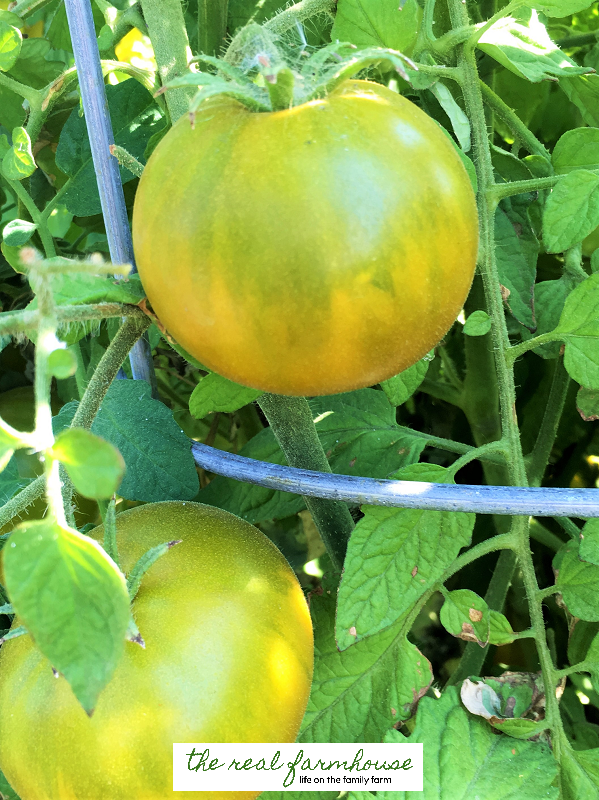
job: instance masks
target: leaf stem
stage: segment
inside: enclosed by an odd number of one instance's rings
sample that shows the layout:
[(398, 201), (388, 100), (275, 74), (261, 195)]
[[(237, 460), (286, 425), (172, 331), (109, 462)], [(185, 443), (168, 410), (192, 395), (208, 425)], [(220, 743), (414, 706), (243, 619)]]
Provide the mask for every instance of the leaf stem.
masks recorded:
[(559, 341), (560, 337), (553, 332), (548, 332), (548, 333), (540, 335), (529, 340), (524, 341), (517, 345), (509, 346), (505, 353), (506, 365), (512, 365), (515, 361), (518, 358), (528, 351), (535, 349), (548, 342)]
[[(331, 469), (314, 425), (312, 412), (305, 398), (263, 394), (257, 402), (267, 419), (290, 466), (331, 473)], [(335, 567), (340, 570), (344, 561), (348, 541), (354, 526), (353, 520), (346, 504), (339, 501), (305, 497), (304, 499)]]
[(532, 154), (540, 155), (549, 162), (551, 159), (550, 155), (545, 147), (520, 119), (515, 113), (484, 81), (480, 80), (479, 84), (484, 102), (499, 116), (512, 131), (520, 143)]
[(266, 22), (263, 26), (270, 32), (276, 35), (280, 35), (295, 27), (298, 22), (302, 22), (316, 15), (329, 12), (335, 7), (337, 0), (301, 0), (301, 2), (296, 3), (280, 12)]

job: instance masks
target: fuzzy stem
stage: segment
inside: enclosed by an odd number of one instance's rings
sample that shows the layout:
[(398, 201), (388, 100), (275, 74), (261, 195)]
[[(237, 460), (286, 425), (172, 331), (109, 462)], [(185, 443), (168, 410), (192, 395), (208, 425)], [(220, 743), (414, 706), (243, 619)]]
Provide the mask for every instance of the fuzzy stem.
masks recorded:
[[(314, 425), (312, 412), (305, 398), (264, 394), (257, 401), (268, 421), (290, 466), (331, 473), (331, 469)], [(343, 564), (348, 541), (354, 526), (353, 520), (346, 504), (342, 502), (305, 497), (306, 505), (310, 511), (335, 568), (340, 569)]]
[(335, 7), (337, 0), (303, 0), (277, 14), (265, 23), (264, 27), (272, 33), (276, 35), (280, 35), (293, 28), (297, 22), (302, 22), (318, 14), (329, 12)]
[(515, 113), (489, 86), (480, 80), (479, 87), (484, 101), (506, 124), (511, 129), (515, 136), (526, 149), (532, 154), (538, 154), (550, 162), (551, 156), (545, 147), (524, 124)]
[[(171, 80), (188, 73), (188, 64), (191, 57), (191, 53), (182, 9), (181, 0), (141, 0), (141, 6), (152, 44), (161, 81), (163, 86)], [(194, 90), (184, 87), (166, 92), (166, 104), (173, 124), (188, 111), (190, 98)]]
[(549, 396), (537, 438), (528, 463), (528, 473), (531, 486), (540, 486), (555, 440), (570, 383), (570, 378), (563, 364), (563, 356), (560, 356), (556, 364)]

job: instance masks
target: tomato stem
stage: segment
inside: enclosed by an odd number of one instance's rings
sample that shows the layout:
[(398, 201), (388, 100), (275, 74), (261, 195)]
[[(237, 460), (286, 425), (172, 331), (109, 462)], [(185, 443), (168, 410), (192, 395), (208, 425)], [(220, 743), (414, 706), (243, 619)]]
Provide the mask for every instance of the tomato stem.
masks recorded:
[[(162, 85), (189, 72), (188, 65), (191, 55), (182, 7), (180, 0), (141, 0), (141, 5), (154, 52)], [(192, 91), (185, 87), (170, 90), (166, 95), (166, 104), (173, 123), (187, 112)]]
[[(299, 397), (286, 397), (270, 394), (263, 394), (257, 401), (268, 421), (290, 466), (330, 473), (332, 472), (315, 427), (311, 410), (306, 399)], [(309, 497), (303, 497), (312, 516), (335, 568), (340, 570), (343, 565), (348, 541), (354, 526), (353, 520), (346, 504), (338, 501)]]

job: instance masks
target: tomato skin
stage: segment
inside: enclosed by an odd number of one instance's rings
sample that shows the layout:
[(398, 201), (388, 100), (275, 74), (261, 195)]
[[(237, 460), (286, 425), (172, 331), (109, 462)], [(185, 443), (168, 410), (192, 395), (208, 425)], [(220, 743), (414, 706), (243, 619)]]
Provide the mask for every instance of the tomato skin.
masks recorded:
[(378, 84), (350, 80), (324, 99), (276, 113), (253, 114), (228, 97), (205, 102), (196, 116), (194, 129), (187, 117), (181, 118), (158, 145), (142, 175), (134, 207), (133, 240), (140, 276), (152, 306), (171, 335), (201, 363), (238, 383), (285, 395), (319, 395), (354, 390), (393, 376), (421, 358), (442, 338), (461, 310), (473, 277), (478, 243), (477, 216), (474, 194), (466, 172), (447, 137), (429, 117), (408, 100)]
[(312, 675), (313, 645), (311, 622), (303, 593), (289, 565), (274, 545), (254, 527), (228, 513), (195, 503), (171, 502), (136, 507), (117, 516), (119, 551), (125, 572), (150, 547), (168, 540), (183, 539), (146, 572), (132, 608), (147, 648), (128, 642), (124, 659), (101, 696), (92, 719), (86, 716), (63, 678), (54, 679), (49, 662), (36, 651), (28, 635), (5, 643), (0, 652), (0, 767), (19, 795), (27, 800), (155, 800), (196, 797), (206, 800), (252, 800), (258, 793), (172, 792), (172, 742), (294, 742), (307, 702)]

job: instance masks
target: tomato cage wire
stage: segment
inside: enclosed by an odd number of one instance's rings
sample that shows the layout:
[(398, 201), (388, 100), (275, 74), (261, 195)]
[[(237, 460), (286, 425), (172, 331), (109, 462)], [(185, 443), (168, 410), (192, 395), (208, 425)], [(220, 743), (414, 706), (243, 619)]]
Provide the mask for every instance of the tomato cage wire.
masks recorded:
[[(272, 489), (301, 495), (368, 505), (473, 512), (488, 514), (560, 517), (599, 517), (599, 489), (540, 488), (476, 485), (457, 485), (377, 479), (325, 473), (277, 465), (232, 454), (192, 441), (191, 448), (195, 462), (199, 467), (219, 475)], [(109, 147), (114, 141), (94, 25), (90, 0), (65, 0), (85, 116), (111, 256), (113, 263), (134, 263), (132, 241), (117, 160), (110, 153)], [(130, 355), (133, 379), (143, 379), (152, 384), (153, 370), (149, 349), (146, 343), (139, 343)]]

